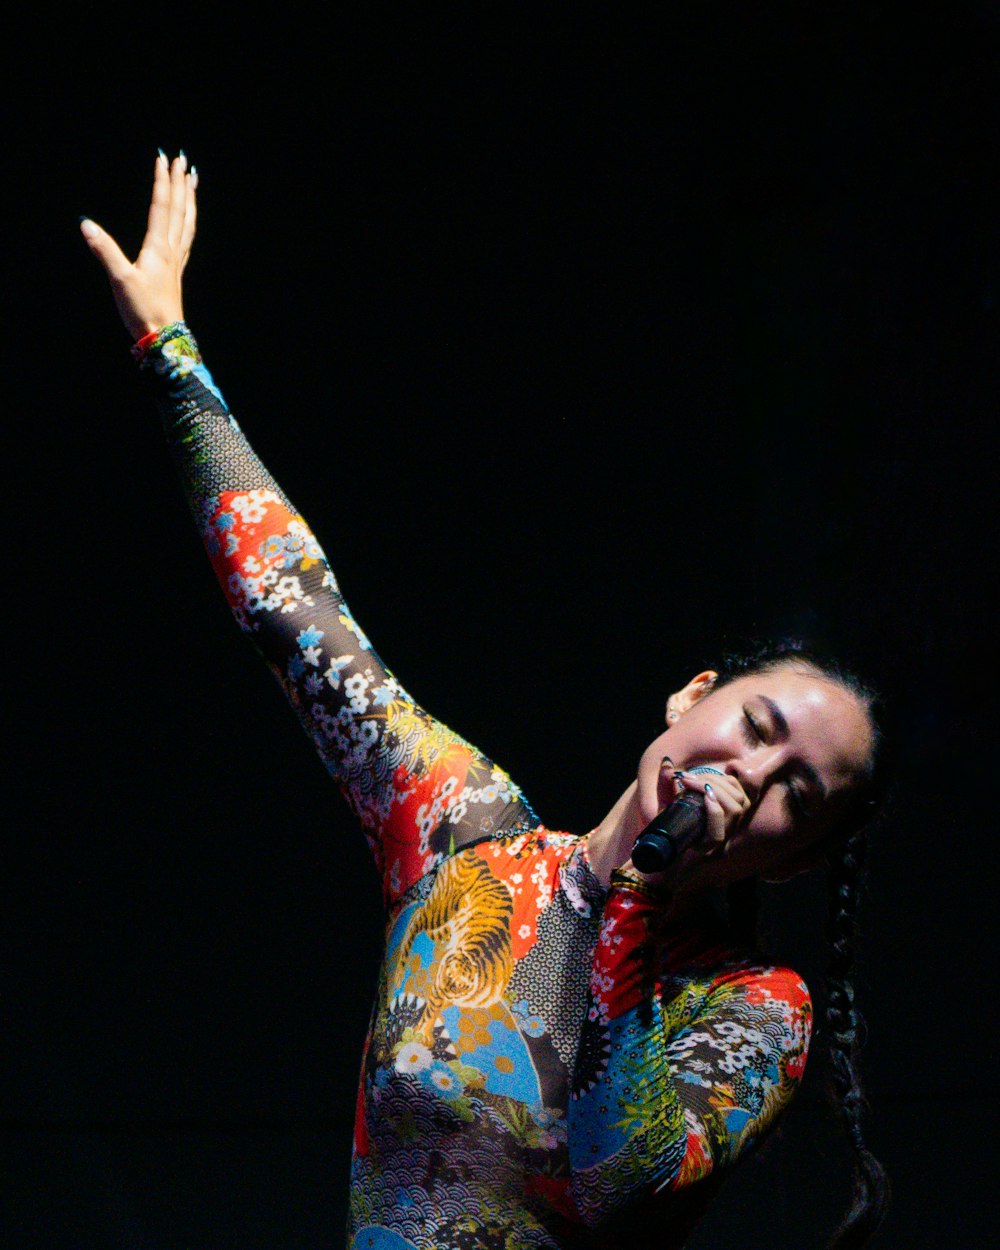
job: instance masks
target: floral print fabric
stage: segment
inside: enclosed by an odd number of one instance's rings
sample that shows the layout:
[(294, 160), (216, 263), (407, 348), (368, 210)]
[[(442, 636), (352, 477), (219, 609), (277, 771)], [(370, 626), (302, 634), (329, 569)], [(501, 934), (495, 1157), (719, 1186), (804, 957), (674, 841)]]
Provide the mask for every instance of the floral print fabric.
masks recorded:
[(185, 325), (165, 329), (143, 358), (206, 549), (237, 622), (256, 645), (361, 824), (380, 872), (388, 915), (386, 950), (361, 1072), (351, 1171), (350, 1247), (398, 1250), (616, 1245), (609, 1218), (648, 1203), (662, 1232), (662, 1246), (679, 1245), (709, 1178), (751, 1146), (789, 1099), (802, 1075), (812, 1019), (808, 992), (796, 974), (739, 956), (715, 923), (671, 931), (642, 880), (616, 874), (608, 891), (593, 877), (585, 839), (545, 828), (505, 771), (418, 706), (380, 660), (344, 601), (331, 568), (307, 524), (255, 456), (223, 401)]

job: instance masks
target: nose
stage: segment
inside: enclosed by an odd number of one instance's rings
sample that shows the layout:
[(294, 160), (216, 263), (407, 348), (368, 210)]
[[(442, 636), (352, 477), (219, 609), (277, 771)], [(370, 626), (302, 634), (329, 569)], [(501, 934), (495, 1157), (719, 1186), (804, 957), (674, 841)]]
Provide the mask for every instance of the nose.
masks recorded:
[(756, 806), (765, 787), (782, 766), (784, 762), (784, 752), (782, 746), (777, 744), (772, 746), (762, 746), (747, 757), (733, 759), (724, 770), (734, 776), (744, 790), (752, 806)]

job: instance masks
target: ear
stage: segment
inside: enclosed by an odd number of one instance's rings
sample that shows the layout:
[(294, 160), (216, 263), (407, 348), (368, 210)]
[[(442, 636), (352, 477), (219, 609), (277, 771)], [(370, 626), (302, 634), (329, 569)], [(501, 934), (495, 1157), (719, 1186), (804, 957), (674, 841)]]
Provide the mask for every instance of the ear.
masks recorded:
[(672, 723), (688, 710), (713, 688), (718, 675), (715, 671), (705, 670), (690, 680), (681, 690), (671, 694), (667, 702), (666, 717), (668, 724)]

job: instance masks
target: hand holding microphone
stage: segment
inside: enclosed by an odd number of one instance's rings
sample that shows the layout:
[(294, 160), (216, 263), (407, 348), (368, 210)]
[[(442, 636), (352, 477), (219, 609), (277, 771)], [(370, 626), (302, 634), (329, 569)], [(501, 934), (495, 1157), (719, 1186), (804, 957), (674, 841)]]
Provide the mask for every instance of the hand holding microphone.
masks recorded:
[[(686, 848), (704, 839), (707, 831), (707, 819), (704, 796), (701, 792), (684, 789), (638, 835), (631, 854), (631, 860), (636, 869), (645, 874), (663, 872), (672, 865)], [(703, 774), (724, 775), (721, 770), (708, 766), (699, 766), (686, 771), (688, 775)]]

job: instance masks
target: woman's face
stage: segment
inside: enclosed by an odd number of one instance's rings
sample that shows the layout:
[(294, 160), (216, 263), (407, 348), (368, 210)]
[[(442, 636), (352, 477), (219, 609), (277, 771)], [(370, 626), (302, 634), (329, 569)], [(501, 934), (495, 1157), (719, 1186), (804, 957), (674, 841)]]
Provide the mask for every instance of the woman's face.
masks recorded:
[(735, 778), (750, 800), (750, 809), (728, 833), (722, 850), (707, 859), (699, 875), (706, 884), (723, 884), (753, 875), (780, 880), (814, 864), (817, 844), (837, 818), (845, 799), (869, 760), (873, 735), (866, 708), (852, 692), (802, 665), (791, 662), (777, 668), (740, 677), (712, 691), (712, 674), (702, 674), (670, 699), (667, 729), (643, 753), (637, 775), (637, 798), (642, 818), (650, 822), (674, 797), (674, 783), (661, 766), (666, 755), (678, 770), (707, 764)]

